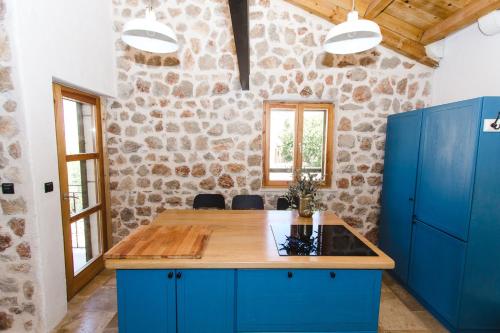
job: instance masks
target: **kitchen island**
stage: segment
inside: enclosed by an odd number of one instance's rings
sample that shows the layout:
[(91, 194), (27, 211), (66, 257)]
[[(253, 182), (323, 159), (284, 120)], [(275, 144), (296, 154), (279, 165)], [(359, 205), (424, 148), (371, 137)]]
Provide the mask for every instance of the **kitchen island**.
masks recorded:
[[(118, 310), (120, 332), (180, 332), (184, 333), (205, 332), (223, 333), (228, 332), (377, 332), (382, 270), (394, 268), (394, 261), (331, 212), (315, 213), (313, 220), (300, 218), (295, 211), (209, 211), (169, 210), (162, 213), (155, 219), (153, 226), (203, 226), (211, 230), (200, 259), (175, 258), (177, 259), (126, 257), (117, 258), (115, 250), (136, 245), (138, 240), (130, 236), (109, 251), (105, 258), (105, 267), (117, 270)], [(298, 233), (316, 240), (314, 256), (294, 251), (280, 241)], [(344, 230), (343, 234), (336, 233), (335, 242), (321, 241), (320, 234), (326, 234), (325, 225), (333, 225)], [(339, 244), (354, 250), (355, 256), (341, 250), (338, 255), (321, 255), (324, 249), (338, 248)], [(288, 228), (292, 232), (289, 236), (277, 235)], [(364, 251), (359, 252), (360, 245)]]

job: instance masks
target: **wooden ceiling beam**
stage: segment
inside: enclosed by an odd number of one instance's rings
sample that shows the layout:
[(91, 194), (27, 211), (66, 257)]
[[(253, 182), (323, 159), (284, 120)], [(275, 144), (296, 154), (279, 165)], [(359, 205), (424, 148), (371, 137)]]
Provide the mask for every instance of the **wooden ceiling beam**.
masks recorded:
[(363, 16), (367, 19), (371, 20), (374, 19), (381, 13), (390, 5), (395, 1), (393, 0), (372, 0), (369, 4), (367, 9)]
[[(427, 57), (425, 47), (420, 42), (409, 39), (385, 27), (381, 26), (383, 38), (382, 44), (386, 47), (428, 66), (433, 67), (437, 67), (437, 62)], [(345, 21), (347, 16), (348, 10), (331, 3), (335, 1), (319, 0), (286, 0), (287, 2), (297, 6), (313, 14), (323, 18), (335, 24), (341, 23)]]
[(305, 0), (286, 0), (287, 2), (292, 4), (305, 10), (317, 16), (319, 16), (335, 24), (339, 24), (343, 22), (347, 19), (347, 15), (348, 11), (343, 7), (333, 4), (333, 1), (327, 1)]
[(479, 18), (496, 9), (500, 9), (500, 0), (474, 0), (468, 5), (457, 11), (449, 17), (429, 28), (422, 34), (421, 42), (424, 46), (444, 38), (452, 33), (457, 31), (471, 24)]
[(424, 31), (411, 24), (406, 21), (400, 19), (386, 13), (387, 12), (383, 12), (373, 20), (381, 26), (393, 31), (396, 31), (403, 36), (412, 40), (419, 42)]
[(428, 57), (424, 46), (420, 43), (412, 40), (408, 38), (404, 37), (398, 33), (386, 28), (381, 25), (381, 30), (383, 37), (383, 44), (384, 46), (419, 62), (430, 67), (434, 68), (438, 66), (438, 62)]

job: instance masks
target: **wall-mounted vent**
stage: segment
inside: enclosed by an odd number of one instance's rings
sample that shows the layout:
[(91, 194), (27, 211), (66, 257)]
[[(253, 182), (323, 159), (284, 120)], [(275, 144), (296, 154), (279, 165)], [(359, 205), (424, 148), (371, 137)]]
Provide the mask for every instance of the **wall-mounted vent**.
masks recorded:
[(434, 60), (439, 62), (444, 56), (445, 44), (445, 39), (441, 39), (441, 40), (435, 42), (427, 45), (425, 47), (426, 53), (428, 57)]

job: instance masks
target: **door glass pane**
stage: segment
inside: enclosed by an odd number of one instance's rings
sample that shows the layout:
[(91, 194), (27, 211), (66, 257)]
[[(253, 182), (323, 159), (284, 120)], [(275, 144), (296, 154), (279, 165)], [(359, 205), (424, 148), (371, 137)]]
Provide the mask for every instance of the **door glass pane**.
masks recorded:
[(326, 145), (326, 122), (327, 110), (305, 110), (303, 117), (303, 124), (302, 155), (302, 168), (303, 172), (319, 175), (322, 179), (324, 177)]
[(269, 167), (269, 180), (274, 181), (291, 181), (293, 177), (294, 144), (295, 140), (295, 110), (273, 109), (270, 114)]
[(102, 254), (102, 249), (101, 220), (101, 212), (96, 212), (87, 217), (81, 219), (72, 223), (71, 224), (71, 236), (73, 257), (74, 275), (76, 275), (91, 261)]
[(83, 210), (98, 204), (98, 190), (97, 175), (96, 160), (87, 160), (83, 161), (73, 161), (67, 163), (68, 177), (68, 193), (67, 197), (70, 204), (70, 214), (75, 215)]
[(95, 129), (94, 106), (92, 105), (63, 98), (64, 122), (65, 132), (66, 154), (70, 155), (72, 154), (91, 153), (95, 152)]

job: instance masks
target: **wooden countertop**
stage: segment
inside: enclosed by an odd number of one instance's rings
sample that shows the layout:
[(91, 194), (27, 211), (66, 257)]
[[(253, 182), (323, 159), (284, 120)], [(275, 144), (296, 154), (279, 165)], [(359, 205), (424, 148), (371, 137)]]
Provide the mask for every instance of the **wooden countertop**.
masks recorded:
[[(168, 210), (157, 216), (153, 223), (167, 225), (208, 225), (212, 232), (200, 259), (109, 259), (105, 259), (105, 267), (111, 269), (154, 269), (167, 268), (171, 269), (234, 268), (297, 268), (320, 269), (394, 269), (394, 261), (355, 230), (331, 212), (318, 212), (313, 217), (313, 221), (299, 217), (296, 211), (254, 210), (250, 211), (240, 210)], [(343, 224), (379, 256), (362, 257), (346, 256), (279, 256), (270, 225), (275, 224), (308, 224)]]

